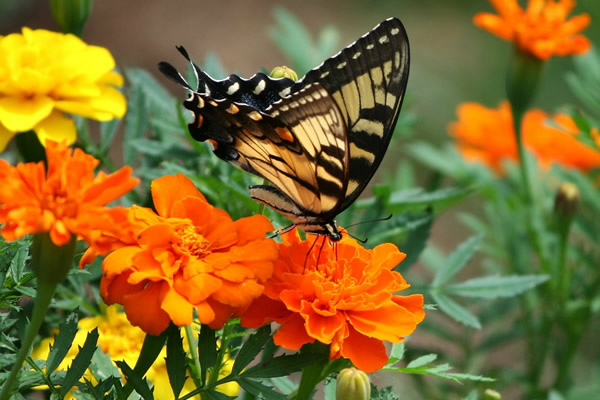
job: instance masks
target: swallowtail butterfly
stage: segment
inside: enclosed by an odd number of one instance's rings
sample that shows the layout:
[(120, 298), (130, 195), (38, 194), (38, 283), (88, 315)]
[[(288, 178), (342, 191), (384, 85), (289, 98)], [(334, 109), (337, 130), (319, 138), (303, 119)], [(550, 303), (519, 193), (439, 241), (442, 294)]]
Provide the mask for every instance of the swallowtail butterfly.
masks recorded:
[(399, 19), (391, 17), (295, 82), (286, 78), (275, 79), (259, 72), (247, 80), (233, 74), (222, 80), (213, 79), (192, 62), (184, 48), (177, 48), (190, 61), (197, 78), (198, 85), (195, 89), (168, 63), (161, 62), (158, 67), (169, 78), (189, 90), (190, 94), (183, 106), (195, 114), (188, 128), (191, 134), (197, 141), (209, 141), (218, 157), (244, 170), (264, 178), (273, 184), (249, 187), (251, 197), (289, 218), (293, 223), (288, 229), (298, 226), (308, 233), (328, 235), (332, 241), (341, 240), (341, 234), (336, 225), (334, 218), (354, 202), (375, 173), (386, 151), (400, 111), (409, 73), (409, 44), (405, 30)]

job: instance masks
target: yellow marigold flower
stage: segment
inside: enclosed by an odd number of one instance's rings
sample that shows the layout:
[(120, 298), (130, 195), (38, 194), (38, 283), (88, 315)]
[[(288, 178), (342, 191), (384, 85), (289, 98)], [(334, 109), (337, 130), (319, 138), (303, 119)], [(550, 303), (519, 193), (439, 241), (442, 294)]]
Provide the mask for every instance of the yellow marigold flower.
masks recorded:
[(122, 76), (114, 71), (115, 61), (108, 50), (101, 47), (88, 45), (74, 35), (57, 33), (41, 29), (34, 30), (24, 27), (21, 33), (15, 33), (0, 37), (0, 152), (4, 149), (9, 140), (17, 133), (31, 130), (35, 131), (41, 143), (45, 145), (47, 139), (72, 144), (76, 139), (76, 128), (73, 120), (65, 116), (64, 112), (102, 121), (123, 117), (126, 109), (126, 99), (114, 86), (121, 86), (124, 82)]
[[(106, 308), (106, 315), (84, 318), (79, 321), (78, 325), (79, 329), (68, 353), (59, 366), (57, 370), (65, 370), (69, 367), (79, 350), (79, 346), (83, 346), (87, 334), (97, 327), (99, 335), (98, 344), (104, 353), (108, 354), (113, 361), (125, 360), (132, 368), (138, 358), (146, 334), (139, 328), (131, 325), (127, 319), (126, 314), (119, 311), (119, 307), (115, 305)], [(154, 387), (153, 393), (156, 400), (169, 400), (173, 398), (173, 394), (168, 378), (165, 359), (166, 355), (166, 348), (163, 349), (146, 375)], [(49, 346), (54, 343), (54, 337), (49, 337), (42, 340), (32, 353), (32, 358), (40, 360), (46, 360), (49, 353)], [(218, 386), (217, 390), (229, 396), (236, 396), (239, 391), (239, 387), (234, 381)], [(232, 360), (227, 360), (220, 372), (220, 377), (224, 377), (230, 374), (233, 364)], [(187, 379), (180, 397), (196, 389), (191, 379)], [(95, 378), (89, 370), (83, 376), (91, 381), (96, 382)], [(183, 340), (184, 349), (188, 351), (187, 340)], [(195, 334), (199, 334), (199, 325), (194, 327)], [(71, 393), (66, 399), (76, 399)], [(201, 399), (199, 395), (192, 399)], [(185, 339), (185, 330), (182, 331)]]
[(499, 15), (488, 13), (479, 13), (474, 16), (474, 24), (505, 40), (514, 42), (520, 49), (544, 61), (554, 55), (563, 56), (584, 53), (591, 47), (588, 38), (578, 33), (590, 24), (590, 16), (586, 13), (567, 19), (568, 15), (575, 5), (575, 0), (529, 0), (527, 8), (523, 10), (516, 0), (489, 0), (494, 8), (498, 11)]

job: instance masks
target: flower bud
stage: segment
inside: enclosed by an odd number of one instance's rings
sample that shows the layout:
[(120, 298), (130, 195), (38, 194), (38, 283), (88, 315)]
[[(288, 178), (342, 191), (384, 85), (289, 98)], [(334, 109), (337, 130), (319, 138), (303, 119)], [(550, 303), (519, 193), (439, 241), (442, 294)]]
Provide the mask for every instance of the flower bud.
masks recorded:
[(515, 46), (515, 50), (509, 68), (506, 87), (508, 98), (513, 108), (513, 112), (517, 111), (524, 112), (534, 96), (540, 79), (544, 62), (540, 59), (531, 54), (524, 51)]
[(483, 399), (486, 400), (501, 400), (501, 398), (502, 398), (500, 393), (492, 389), (486, 389), (484, 393)]
[(337, 379), (336, 398), (338, 400), (352, 399), (355, 400), (366, 400), (370, 399), (371, 393), (370, 381), (368, 375), (362, 371), (355, 368), (345, 368), (339, 372)]
[(568, 182), (563, 182), (559, 187), (555, 197), (554, 208), (555, 214), (561, 218), (571, 218), (575, 213), (577, 209), (580, 199), (579, 191), (576, 185), (572, 183)]
[(287, 78), (297, 82), (298, 78), (298, 77), (296, 72), (290, 68), (286, 66), (280, 66), (273, 68), (273, 69), (269, 75), (273, 78)]
[(53, 243), (49, 233), (45, 232), (33, 235), (33, 241), (31, 251), (31, 267), (39, 282), (55, 285), (63, 281), (72, 267), (73, 263), (77, 239), (77, 235), (71, 235), (71, 240), (63, 246), (59, 246)]
[(50, 3), (52, 14), (60, 27), (63, 33), (71, 33), (80, 36), (90, 13), (92, 5), (92, 0), (50, 0)]

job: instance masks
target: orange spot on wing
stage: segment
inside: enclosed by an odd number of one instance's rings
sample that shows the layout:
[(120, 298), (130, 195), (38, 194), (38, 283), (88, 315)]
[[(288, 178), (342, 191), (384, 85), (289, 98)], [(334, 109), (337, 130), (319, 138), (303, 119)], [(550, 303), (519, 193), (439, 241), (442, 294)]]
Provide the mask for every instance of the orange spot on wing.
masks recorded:
[(275, 130), (278, 135), (281, 139), (289, 142), (292, 143), (294, 142), (294, 138), (292, 134), (289, 130), (290, 129), (286, 128), (276, 127)]
[(208, 141), (211, 145), (213, 149), (213, 151), (217, 150), (218, 146), (218, 142), (215, 140), (211, 139), (207, 139), (207, 143)]
[(200, 114), (198, 114), (197, 119), (197, 128), (201, 128), (201, 127), (203, 123), (203, 119), (204, 119), (202, 115)]

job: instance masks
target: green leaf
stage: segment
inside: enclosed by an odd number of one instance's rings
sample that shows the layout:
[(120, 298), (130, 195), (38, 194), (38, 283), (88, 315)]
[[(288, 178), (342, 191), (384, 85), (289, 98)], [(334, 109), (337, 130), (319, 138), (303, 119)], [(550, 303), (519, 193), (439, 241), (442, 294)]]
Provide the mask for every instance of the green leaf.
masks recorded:
[(208, 369), (214, 367), (217, 359), (217, 344), (215, 331), (207, 325), (202, 324), (198, 341), (198, 355), (201, 367), (201, 380), (202, 384), (205, 384)]
[(153, 114), (173, 110), (174, 104), (179, 103), (175, 99), (150, 73), (143, 69), (139, 68), (128, 68), (124, 70), (132, 88), (136, 89), (138, 88), (142, 91), (143, 97), (146, 101), (149, 109)]
[(462, 399), (464, 400), (477, 400), (478, 398), (477, 390), (472, 390), (467, 396)]
[(406, 272), (414, 263), (418, 261), (420, 256), (425, 248), (430, 235), (430, 231), (433, 221), (433, 217), (431, 214), (431, 209), (428, 220), (418, 225), (412, 230), (409, 233), (401, 247), (406, 256), (405, 259), (393, 270), (400, 272)]
[(507, 277), (493, 276), (489, 276), (471, 279), (461, 283), (447, 286), (443, 289), (445, 294), (453, 294), (465, 297), (470, 297), (492, 299), (503, 297), (513, 297), (542, 283), (549, 279), (549, 275), (516, 275)]
[(120, 379), (121, 377), (120, 373), (118, 369), (113, 363), (109, 355), (103, 352), (101, 348), (98, 347), (92, 358), (92, 362), (89, 368), (93, 375), (98, 381), (109, 380), (114, 377)]
[(247, 379), (242, 378), (237, 381), (243, 389), (253, 395), (258, 397), (260, 394), (262, 399), (263, 398), (267, 400), (284, 400), (289, 397), (275, 391), (269, 387), (259, 382), (253, 380)]
[(170, 384), (175, 398), (178, 397), (184, 385), (186, 378), (186, 357), (182, 342), (179, 329), (174, 329), (169, 332), (167, 340), (167, 349), (166, 366)]
[(420, 357), (412, 361), (408, 364), (406, 368), (418, 368), (428, 364), (436, 360), (437, 358), (437, 354), (429, 354)]
[(71, 347), (77, 331), (78, 315), (75, 311), (67, 316), (65, 322), (61, 325), (60, 330), (50, 350), (47, 360), (46, 366), (47, 370), (47, 374), (54, 372), (66, 355)]
[(65, 396), (69, 391), (78, 381), (85, 372), (89, 366), (92, 358), (96, 350), (97, 342), (99, 336), (97, 327), (90, 332), (89, 332), (84, 343), (83, 347), (80, 348), (78, 353), (74, 359), (62, 382), (60, 392), (62, 396)]
[(275, 377), (268, 379), (278, 390), (287, 395), (291, 394), (293, 392), (297, 389), (298, 385), (292, 381), (289, 377), (285, 376), (280, 377)]
[(215, 390), (207, 390), (203, 392), (209, 400), (225, 400), (234, 399), (234, 397), (229, 396)]
[(147, 381), (144, 379), (137, 373), (124, 361), (116, 361), (117, 366), (121, 369), (122, 373), (127, 380), (127, 384), (131, 386), (144, 400), (153, 400), (154, 398), (153, 394), (148, 385)]
[(393, 388), (391, 386), (382, 388), (379, 388), (372, 384), (371, 385), (371, 399), (369, 400), (400, 400), (400, 398), (393, 392)]
[(470, 312), (460, 305), (448, 297), (440, 293), (432, 293), (431, 294), (441, 310), (449, 316), (455, 320), (465, 325), (476, 329), (480, 329), (481, 325), (477, 318), (470, 313)]
[(438, 288), (448, 282), (452, 278), (467, 264), (478, 249), (482, 238), (482, 235), (475, 235), (468, 239), (460, 245), (449, 255), (443, 267), (436, 275), (433, 280), (432, 285), (434, 288)]
[[(253, 361), (263, 348), (271, 336), (271, 330), (270, 325), (265, 325), (259, 329), (248, 338), (238, 353), (233, 366), (231, 374), (234, 376), (238, 375), (249, 363)], [(246, 373), (253, 369), (252, 368), (246, 372)], [(273, 375), (277, 377), (281, 375)]]
[(121, 123), (120, 119), (115, 118), (105, 122), (100, 123), (100, 135), (99, 152), (103, 153), (107, 153), (113, 144), (116, 135), (119, 129)]
[(294, 372), (299, 371), (309, 365), (321, 362), (321, 357), (311, 353), (303, 353), (305, 354), (284, 355), (274, 358), (267, 362), (262, 362), (242, 372), (240, 376), (246, 377), (263, 378), (268, 378), (288, 375)]
[(227, 74), (226, 70), (223, 65), (220, 59), (216, 53), (212, 51), (208, 51), (206, 54), (202, 63), (202, 68), (204, 72), (213, 77), (219, 79), (224, 78)]
[(123, 156), (125, 164), (132, 165), (135, 161), (138, 154), (137, 143), (137, 139), (144, 137), (147, 127), (148, 115), (143, 90), (138, 87), (133, 87), (129, 95), (128, 102), (128, 110), (125, 119), (125, 126), (123, 138)]

